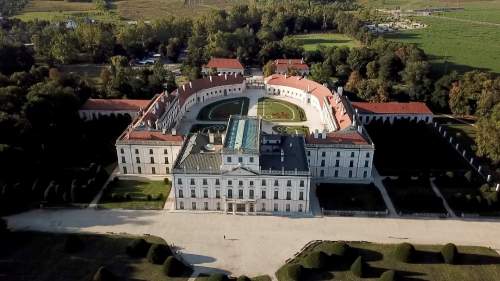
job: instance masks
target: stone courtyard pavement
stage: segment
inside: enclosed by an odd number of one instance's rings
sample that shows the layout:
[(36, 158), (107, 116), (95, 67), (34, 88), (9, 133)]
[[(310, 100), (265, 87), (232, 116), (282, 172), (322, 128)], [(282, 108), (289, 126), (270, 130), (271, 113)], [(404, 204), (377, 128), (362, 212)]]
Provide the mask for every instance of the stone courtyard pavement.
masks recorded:
[(159, 236), (178, 247), (185, 260), (195, 265), (196, 272), (209, 272), (221, 270), (234, 275), (246, 274), (251, 276), (266, 274), (274, 277), (274, 273), (284, 262), (311, 240), (343, 240), (388, 243), (399, 243), (403, 241), (424, 244), (441, 244), (452, 242), (461, 245), (477, 245), (500, 249), (500, 222), (425, 219), (367, 218), (326, 217), (322, 218), (304, 218), (261, 216), (237, 216), (212, 213), (190, 213), (158, 211), (108, 210), (78, 209), (63, 209), (59, 210), (35, 210), (7, 217), (10, 228), (21, 230), (33, 230), (53, 232), (129, 233), (138, 235), (147, 234)]

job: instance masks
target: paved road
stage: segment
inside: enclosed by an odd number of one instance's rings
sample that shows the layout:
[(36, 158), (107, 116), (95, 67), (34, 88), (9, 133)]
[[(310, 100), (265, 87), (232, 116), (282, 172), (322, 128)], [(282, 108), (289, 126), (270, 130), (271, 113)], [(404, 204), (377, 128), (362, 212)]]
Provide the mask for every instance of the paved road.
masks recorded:
[(9, 226), (15, 229), (60, 232), (76, 232), (148, 234), (157, 235), (179, 247), (185, 259), (195, 265), (195, 269), (200, 272), (210, 272), (217, 268), (223, 269), (232, 274), (268, 274), (272, 276), (277, 268), (309, 241), (317, 239), (369, 241), (373, 242), (396, 243), (403, 241), (426, 244), (451, 242), (463, 245), (480, 245), (500, 249), (500, 222), (479, 222), (455, 220), (426, 220), (327, 217), (323, 218), (297, 218), (262, 216), (238, 216), (210, 213), (200, 214), (159, 211), (105, 210), (80, 209), (72, 210), (36, 210), (8, 217)]

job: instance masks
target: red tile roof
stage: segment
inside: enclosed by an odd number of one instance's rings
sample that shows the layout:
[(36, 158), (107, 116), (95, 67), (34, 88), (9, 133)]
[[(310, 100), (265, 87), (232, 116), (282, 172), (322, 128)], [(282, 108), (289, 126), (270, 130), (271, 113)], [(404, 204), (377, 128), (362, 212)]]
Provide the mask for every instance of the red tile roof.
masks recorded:
[(373, 113), (378, 114), (433, 114), (431, 110), (427, 107), (425, 103), (421, 102), (395, 102), (379, 103), (357, 102), (352, 102), (353, 107), (361, 112)]
[(205, 65), (202, 67), (211, 68), (221, 68), (238, 69), (243, 70), (243, 66), (242, 65), (237, 59), (225, 58), (211, 58), (209, 62)]
[(123, 135), (123, 138), (120, 140), (139, 140), (162, 141), (166, 141), (168, 142), (182, 144), (183, 142), (183, 138), (181, 135), (163, 134), (164, 133), (158, 131), (136, 130), (132, 130), (132, 131), (128, 133), (126, 131)]
[(307, 70), (309, 69), (308, 65), (304, 63), (305, 62), (301, 59), (277, 59), (274, 61), (275, 67), (276, 65), (276, 70), (280, 72), (285, 71), (289, 68), (293, 68), (299, 70)]
[(138, 111), (142, 108), (146, 108), (152, 100), (142, 100), (120, 99), (88, 99), (81, 108), (81, 110), (91, 110), (114, 111), (123, 111), (127, 110), (134, 111)]
[(307, 92), (308, 91), (313, 95), (317, 97), (321, 106), (322, 106), (324, 102), (324, 98), (333, 95), (328, 88), (314, 81), (306, 79), (300, 76), (289, 76), (278, 74), (274, 74), (265, 78), (266, 84), (273, 85), (278, 85), (290, 87), (302, 90)]
[(306, 142), (312, 144), (340, 144), (363, 145), (370, 145), (369, 141), (365, 138), (362, 134), (355, 130), (346, 130), (344, 131), (339, 131), (327, 133), (327, 138), (323, 139), (318, 136), (318, 138), (314, 138), (314, 134), (307, 135)]
[(180, 87), (171, 94), (178, 93), (179, 97), (179, 106), (182, 107), (187, 99), (193, 94), (203, 89), (206, 89), (214, 87), (236, 84), (240, 84), (244, 82), (244, 77), (240, 75), (223, 75), (219, 76), (211, 76), (195, 80), (187, 83)]

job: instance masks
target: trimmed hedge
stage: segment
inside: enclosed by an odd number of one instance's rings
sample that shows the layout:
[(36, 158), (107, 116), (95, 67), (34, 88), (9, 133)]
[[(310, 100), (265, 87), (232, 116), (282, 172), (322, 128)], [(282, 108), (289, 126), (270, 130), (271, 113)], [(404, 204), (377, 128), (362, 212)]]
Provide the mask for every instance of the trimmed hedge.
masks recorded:
[(394, 251), (393, 256), (397, 261), (404, 262), (406, 263), (411, 262), (414, 257), (415, 253), (415, 249), (413, 245), (408, 243), (402, 243), (398, 245)]
[(320, 251), (315, 251), (306, 256), (304, 260), (304, 267), (312, 269), (322, 269), (326, 267), (327, 263), (327, 259), (328, 257), (324, 252)]
[(443, 259), (443, 261), (447, 264), (455, 264), (458, 256), (458, 251), (456, 245), (455, 245), (451, 243), (447, 243), (441, 250), (441, 255)]
[(163, 264), (163, 270), (166, 276), (173, 277), (177, 277), (182, 276), (182, 275), (186, 269), (184, 264), (178, 260), (178, 259), (173, 256), (169, 256), (165, 261)]
[(208, 281), (227, 281), (230, 279), (227, 276), (227, 275), (220, 273), (215, 273), (209, 276)]
[(277, 273), (277, 277), (279, 281), (297, 281), (302, 280), (303, 276), (304, 270), (303, 266), (299, 264), (290, 264), (283, 266)]
[(94, 275), (92, 279), (92, 281), (113, 281), (117, 280), (117, 279), (114, 274), (105, 267), (101, 266)]
[(333, 255), (341, 257), (345, 256), (349, 248), (348, 244), (347, 244), (344, 242), (335, 242), (333, 243), (329, 243), (322, 248), (322, 251), (328, 255), (331, 256)]
[(393, 270), (388, 270), (384, 272), (383, 272), (379, 279), (379, 281), (395, 281), (396, 279), (395, 271)]
[(84, 247), (83, 241), (77, 236), (73, 235), (69, 235), (65, 240), (64, 247), (64, 251), (67, 253), (75, 253), (83, 249)]
[(361, 256), (358, 256), (358, 257), (353, 263), (350, 268), (350, 271), (356, 276), (361, 278), (362, 277), (363, 277), (365, 269), (365, 266)]
[(151, 246), (151, 244), (141, 238), (137, 238), (139, 239), (134, 239), (126, 248), (126, 253), (131, 257), (137, 257), (137, 258), (146, 256)]
[(157, 264), (163, 264), (167, 258), (167, 257), (172, 256), (172, 253), (170, 249), (167, 245), (163, 244), (153, 244), (149, 249), (147, 256), (147, 258), (150, 263)]

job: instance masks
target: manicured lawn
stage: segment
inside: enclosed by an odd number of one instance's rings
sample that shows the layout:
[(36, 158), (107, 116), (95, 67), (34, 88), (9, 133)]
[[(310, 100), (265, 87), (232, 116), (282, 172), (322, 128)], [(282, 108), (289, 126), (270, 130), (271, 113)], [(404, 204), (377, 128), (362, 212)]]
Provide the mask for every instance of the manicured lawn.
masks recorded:
[(422, 177), (418, 179), (402, 178), (395, 180), (388, 178), (384, 179), (383, 183), (397, 211), (404, 214), (421, 213), (436, 213), (445, 214), (447, 213), (440, 198), (433, 191), (428, 178)]
[(306, 126), (288, 126), (276, 125), (278, 126), (273, 126), (272, 129), (274, 131), (277, 133), (290, 134), (296, 134), (296, 133), (304, 135), (309, 135), (309, 128)]
[(227, 121), (231, 115), (247, 115), (249, 103), (249, 99), (245, 97), (240, 98), (233, 98), (217, 101), (209, 104), (202, 108), (199, 113), (197, 117), (198, 120), (207, 121)]
[[(0, 255), (1, 264), (0, 273), (0, 280), (61, 281), (89, 281), (100, 266), (105, 266), (121, 280), (133, 280), (184, 281), (189, 279), (188, 277), (178, 278), (169, 278), (164, 275), (161, 265), (155, 265), (148, 262), (146, 258), (130, 258), (125, 252), (126, 248), (135, 237), (122, 235), (59, 234), (32, 232), (14, 232), (0, 241), (1, 248)], [(72, 253), (65, 252), (65, 242), (68, 236), (78, 237), (82, 242), (82, 249)], [(152, 236), (145, 236), (144, 239), (150, 242), (165, 244), (165, 240)]]
[(282, 122), (301, 122), (307, 120), (304, 110), (298, 106), (292, 103), (286, 101), (264, 97), (259, 99), (257, 107), (257, 114), (265, 120), (269, 121)]
[[(349, 247), (344, 257), (334, 258), (329, 258), (327, 268), (322, 270), (312, 270), (306, 269), (303, 280), (330, 280), (357, 281), (361, 280), (374, 281), (385, 271), (391, 269), (396, 271), (397, 280), (422, 280), (445, 281), (456, 280), (479, 281), (489, 281), (500, 280), (500, 256), (494, 250), (482, 247), (458, 246), (459, 255), (457, 265), (444, 264), (439, 253), (443, 245), (414, 245), (417, 251), (416, 253), (415, 262), (409, 263), (400, 262), (392, 258), (392, 254), (396, 248), (396, 244), (379, 244), (363, 242), (348, 242)], [(349, 267), (357, 256), (362, 256), (368, 265), (365, 276), (361, 279), (350, 272)], [(307, 249), (291, 261), (291, 263), (304, 264), (304, 258), (312, 252), (326, 249), (330, 241), (318, 243)]]
[(351, 48), (360, 46), (360, 43), (356, 40), (346, 35), (338, 33), (312, 33), (308, 34), (304, 34), (291, 36), (298, 40), (299, 44), (307, 51), (317, 50), (320, 46), (327, 47), (335, 46), (340, 47), (346, 47)]
[(356, 211), (385, 211), (386, 207), (381, 195), (377, 188), (372, 184), (328, 184), (322, 183), (317, 188), (317, 195), (322, 209), (329, 210)]
[[(99, 207), (104, 208), (142, 209), (162, 209), (170, 192), (171, 184), (166, 185), (163, 181), (148, 181), (126, 180), (120, 180), (115, 183), (111, 183), (103, 197), (99, 203)], [(146, 197), (149, 195), (151, 196), (151, 201)], [(127, 200), (127, 194), (131, 198)], [(160, 194), (163, 195), (159, 198), (158, 198)]]

